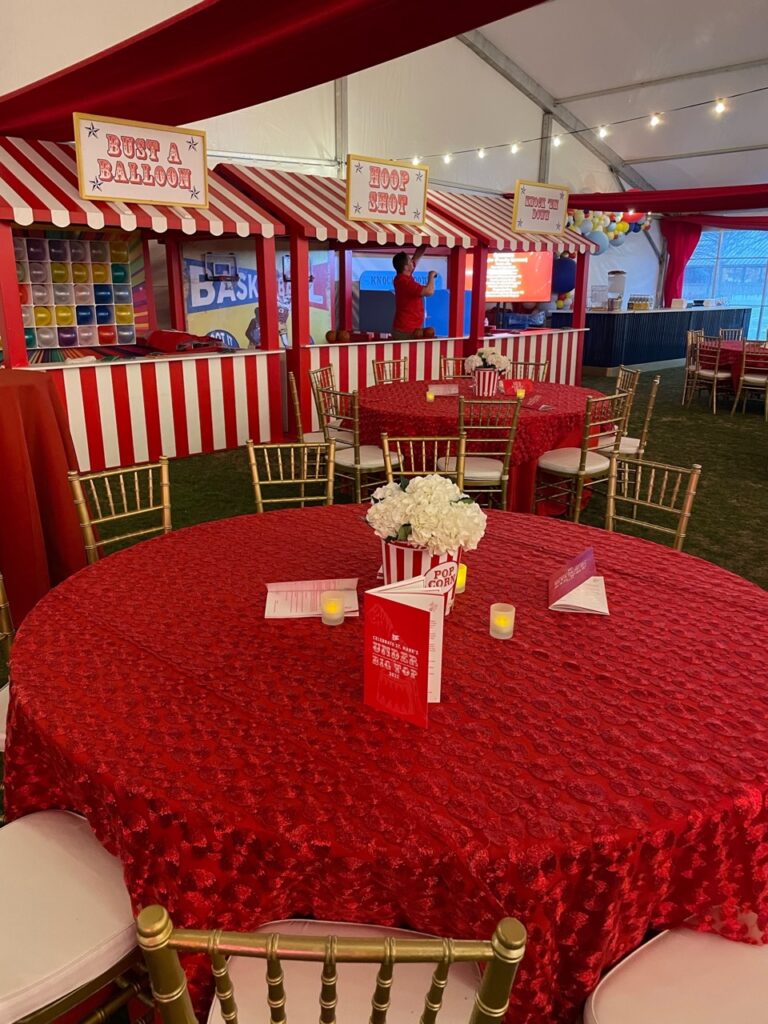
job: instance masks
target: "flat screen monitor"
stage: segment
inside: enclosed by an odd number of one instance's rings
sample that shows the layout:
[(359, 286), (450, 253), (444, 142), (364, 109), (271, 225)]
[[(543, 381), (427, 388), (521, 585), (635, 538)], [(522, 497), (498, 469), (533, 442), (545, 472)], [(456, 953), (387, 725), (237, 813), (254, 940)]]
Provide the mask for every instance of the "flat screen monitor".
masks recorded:
[(520, 301), (534, 302), (547, 301), (551, 298), (553, 266), (553, 255), (551, 251), (534, 252), (489, 253), (488, 258), (486, 289), (486, 302), (505, 302)]

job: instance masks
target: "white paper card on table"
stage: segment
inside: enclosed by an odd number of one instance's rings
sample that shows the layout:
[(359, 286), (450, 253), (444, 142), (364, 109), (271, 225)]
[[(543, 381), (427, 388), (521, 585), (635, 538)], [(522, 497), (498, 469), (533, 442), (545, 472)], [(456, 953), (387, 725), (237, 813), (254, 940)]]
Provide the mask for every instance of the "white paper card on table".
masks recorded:
[(580, 613), (609, 614), (604, 577), (596, 575), (596, 566), (593, 548), (590, 547), (573, 558), (562, 568), (550, 577), (548, 592), (548, 606), (550, 610)]
[(427, 386), (427, 390), (437, 397), (454, 396), (459, 395), (459, 388), (457, 383), (429, 383)]
[(323, 591), (339, 591), (343, 592), (344, 614), (350, 616), (359, 616), (359, 607), (357, 591), (358, 578), (330, 579), (278, 582), (267, 584), (267, 596), (264, 615), (266, 619), (277, 618), (321, 617), (320, 596)]
[(364, 700), (366, 704), (418, 725), (426, 727), (428, 703), (439, 703), (441, 695), (442, 658), (445, 597), (427, 588), (424, 575), (368, 590), (364, 597), (365, 623), (364, 658)]

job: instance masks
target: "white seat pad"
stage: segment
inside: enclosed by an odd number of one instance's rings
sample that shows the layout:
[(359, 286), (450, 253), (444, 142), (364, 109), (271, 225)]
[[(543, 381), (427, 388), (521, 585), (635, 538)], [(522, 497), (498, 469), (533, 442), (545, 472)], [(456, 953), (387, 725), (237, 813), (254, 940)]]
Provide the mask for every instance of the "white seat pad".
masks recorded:
[(0, 690), (0, 752), (4, 752), (6, 740), (6, 726), (9, 702), (9, 686), (5, 685)]
[[(499, 481), (503, 470), (503, 461), (494, 458), (479, 456), (466, 456), (464, 462), (464, 481), (491, 482)], [(456, 458), (452, 457), (438, 459), (437, 466), (439, 470), (446, 472), (456, 472)]]
[[(322, 967), (320, 963), (281, 960), (285, 977), (286, 1011), (288, 1020), (294, 1024), (316, 1024), (319, 1017), (320, 980)], [(386, 1019), (392, 1024), (418, 1024), (430, 985), (434, 964), (395, 964), (391, 994), (391, 1006)], [(378, 964), (339, 964), (338, 969), (336, 1020), (340, 1024), (359, 1024), (369, 1018)], [(240, 1021), (268, 1020), (265, 961), (253, 958), (232, 957), (229, 966)], [(262, 925), (258, 931), (285, 934), (375, 938), (391, 936), (402, 939), (423, 937), (423, 933), (340, 922), (287, 920)], [(445, 1024), (466, 1024), (470, 1017), (475, 993), (479, 982), (479, 971), (474, 963), (460, 963), (451, 966), (439, 1020)], [(214, 999), (207, 1024), (224, 1024), (218, 1001)]]
[(45, 811), (22, 817), (0, 829), (0, 996), (0, 1024), (10, 1024), (73, 991), (110, 969), (136, 947), (135, 921), (120, 862), (100, 845), (85, 819), (65, 811)]
[(641, 947), (615, 967), (599, 984), (587, 1002), (584, 1014), (584, 1024), (714, 1024), (758, 1022), (765, 1020), (768, 1001), (768, 945), (756, 946), (727, 940), (716, 935), (680, 928), (663, 933)]
[(312, 431), (314, 432), (303, 433), (303, 439), (304, 443), (325, 443), (325, 434), (321, 431)]
[(731, 379), (731, 373), (723, 370), (718, 370), (716, 376), (714, 370), (703, 369), (698, 371), (698, 375), (700, 378), (721, 380), (724, 379)]
[(761, 387), (768, 386), (768, 375), (752, 374), (745, 374), (742, 381), (746, 384), (750, 384)]
[(623, 454), (637, 454), (640, 447), (640, 438), (628, 437), (626, 436), (621, 439), (619, 447), (619, 452)]
[[(379, 469), (384, 470), (384, 457), (382, 449), (376, 446), (366, 445), (360, 447), (360, 466), (364, 469)], [(335, 453), (335, 463), (345, 467), (353, 467), (355, 463), (355, 456), (354, 447), (349, 447)], [(393, 464), (397, 464), (398, 460), (395, 454), (391, 452), (391, 460)]]
[[(581, 455), (581, 449), (573, 446), (549, 451), (543, 454), (538, 461), (538, 466), (541, 470), (567, 475), (574, 475), (578, 473)], [(590, 450), (587, 455), (585, 470), (586, 475), (591, 475), (608, 472), (609, 467), (609, 460), (595, 451)]]

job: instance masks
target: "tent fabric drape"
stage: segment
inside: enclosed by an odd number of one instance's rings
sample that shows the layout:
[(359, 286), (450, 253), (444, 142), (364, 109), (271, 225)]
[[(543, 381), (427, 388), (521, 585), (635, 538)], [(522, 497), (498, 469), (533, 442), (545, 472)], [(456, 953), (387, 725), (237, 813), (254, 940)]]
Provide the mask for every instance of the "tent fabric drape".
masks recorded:
[(667, 244), (668, 260), (664, 283), (664, 305), (669, 307), (673, 299), (682, 296), (684, 274), (686, 266), (700, 239), (702, 228), (699, 224), (673, 219), (664, 218), (661, 222), (661, 230)]
[(428, 0), (405, 7), (397, 0), (326, 0), (284, 0), (283, 4), (245, 3), (240, 0), (204, 0), (168, 20), (57, 73), (0, 98), (0, 135), (67, 142), (73, 138), (72, 113), (77, 111), (173, 125), (203, 120), (325, 83), (409, 53), (534, 6), (543, 0), (478, 0), (470, 5), (460, 0)]
[(570, 194), (568, 207), (577, 209), (608, 211), (623, 211), (631, 208), (658, 213), (692, 213), (735, 210), (759, 210), (768, 208), (768, 184), (748, 185), (650, 191), (630, 190), (622, 192)]

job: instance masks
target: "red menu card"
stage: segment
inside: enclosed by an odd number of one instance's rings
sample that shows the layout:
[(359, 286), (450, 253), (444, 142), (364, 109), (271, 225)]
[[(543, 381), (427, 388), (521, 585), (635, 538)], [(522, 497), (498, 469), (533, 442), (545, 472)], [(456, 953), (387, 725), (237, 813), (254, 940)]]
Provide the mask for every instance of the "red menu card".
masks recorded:
[(367, 591), (364, 597), (364, 702), (372, 707), (425, 728), (428, 720), (428, 703), (440, 701), (444, 612), (444, 598), (425, 588), (425, 578), (420, 576)]
[(596, 574), (594, 550), (590, 547), (574, 557), (562, 568), (550, 577), (548, 592), (548, 609), (571, 612), (594, 613), (604, 615), (609, 615), (604, 579)]

